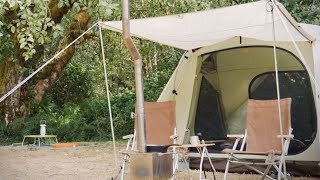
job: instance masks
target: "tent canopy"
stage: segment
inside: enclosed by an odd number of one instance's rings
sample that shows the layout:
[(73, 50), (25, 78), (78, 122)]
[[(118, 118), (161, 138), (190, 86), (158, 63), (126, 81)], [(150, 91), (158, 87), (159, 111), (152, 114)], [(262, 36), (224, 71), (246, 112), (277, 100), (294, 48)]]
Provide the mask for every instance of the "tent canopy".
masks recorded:
[[(137, 37), (185, 50), (189, 50), (209, 46), (228, 39), (236, 37), (243, 37), (252, 38), (265, 41), (273, 41), (272, 26), (272, 17), (271, 8), (269, 0), (261, 0), (261, 1), (245, 4), (221, 8), (198, 12), (142, 19), (135, 19), (130, 21), (130, 26), (131, 35)], [(292, 33), (295, 41), (314, 41), (315, 39), (306, 33), (290, 15), (283, 6), (282, 4), (277, 3), (281, 15), (284, 20), (286, 25)], [(275, 29), (277, 41), (292, 41), (280, 19), (278, 13), (274, 13)], [(111, 30), (121, 32), (122, 30), (122, 21), (101, 22), (102, 27)]]

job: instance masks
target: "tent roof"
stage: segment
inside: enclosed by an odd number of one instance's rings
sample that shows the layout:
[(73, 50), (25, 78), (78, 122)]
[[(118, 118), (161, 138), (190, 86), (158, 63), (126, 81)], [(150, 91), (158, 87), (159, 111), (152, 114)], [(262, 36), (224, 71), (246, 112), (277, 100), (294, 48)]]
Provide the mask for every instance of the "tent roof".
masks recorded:
[[(272, 28), (272, 17), (270, 11), (270, 7), (268, 4), (268, 0), (261, 0), (261, 1), (233, 6), (198, 12), (142, 19), (134, 19), (130, 21), (130, 25), (131, 35), (140, 38), (145, 39), (163, 44), (181, 49), (188, 50), (194, 49), (210, 45), (232, 38), (241, 36), (244, 37), (257, 39), (267, 41), (273, 41)], [(295, 41), (312, 41), (315, 39), (307, 34), (289, 14), (283, 6), (282, 4), (278, 3), (282, 18), (292, 34)], [(277, 41), (292, 41), (280, 19), (278, 13), (274, 11), (276, 38)], [(100, 23), (104, 28), (115, 31), (120, 32), (122, 31), (122, 21), (112, 21)]]

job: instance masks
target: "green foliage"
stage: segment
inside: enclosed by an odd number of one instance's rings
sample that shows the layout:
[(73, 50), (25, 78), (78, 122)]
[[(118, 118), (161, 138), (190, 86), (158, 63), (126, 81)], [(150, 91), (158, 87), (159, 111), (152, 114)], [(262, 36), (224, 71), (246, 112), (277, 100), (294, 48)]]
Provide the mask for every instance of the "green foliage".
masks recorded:
[[(4, 36), (0, 37), (0, 62), (4, 59), (4, 57), (5, 59), (4, 54), (6, 53), (11, 55), (9, 57), (5, 57), (7, 58), (13, 59), (14, 55), (13, 48), (13, 43), (11, 42), (9, 37), (7, 36)], [(4, 34), (6, 30), (0, 27), (0, 35), (2, 31)]]
[(307, 23), (313, 24), (320, 25), (320, 1), (318, 0), (280, 0), (281, 3), (289, 10), (291, 14), (298, 22)]
[[(42, 105), (37, 114), (31, 118), (25, 119), (16, 119), (8, 128), (2, 127), (2, 131), (6, 137), (10, 137), (3, 143), (10, 144), (13, 142), (18, 142), (22, 140), (23, 135), (32, 134), (39, 134), (40, 128), (40, 121), (45, 120), (47, 125), (47, 134), (57, 134), (59, 141), (63, 142), (82, 141), (99, 141), (111, 139), (111, 133), (108, 106), (106, 97), (92, 97), (84, 99), (76, 104), (68, 103), (62, 108), (55, 105), (49, 96)], [(113, 120), (114, 122), (115, 133), (118, 138), (125, 134), (133, 133), (133, 121), (130, 117), (130, 113), (134, 111), (135, 95), (129, 92), (119, 94), (112, 99)]]
[(73, 62), (69, 64), (67, 68), (56, 83), (53, 88), (52, 88), (50, 93), (56, 104), (61, 107), (63, 106), (65, 102), (78, 102), (80, 99), (87, 98), (93, 93), (93, 89), (91, 87), (93, 86), (93, 82), (92, 80), (93, 78), (91, 73), (85, 69), (85, 67), (80, 64), (74, 63)]
[[(48, 5), (51, 0), (0, 0), (0, 37), (6, 35), (10, 34), (18, 40), (22, 54), (25, 60), (33, 58), (37, 51), (36, 46), (51, 43), (50, 34), (52, 29), (57, 33), (63, 31), (63, 28), (52, 20)], [(70, 7), (71, 5), (74, 12), (78, 12), (81, 10), (87, 10), (93, 18), (95, 20), (109, 16), (112, 12), (118, 8), (118, 5), (110, 0), (81, 0), (77, 1), (73, 0), (60, 0), (58, 4), (58, 8), (61, 8), (65, 6)]]
[(13, 34), (15, 34), (18, 40), (20, 45), (20, 49), (24, 50), (23, 56), (26, 60), (30, 59), (36, 53), (35, 44), (43, 44), (50, 41), (47, 35), (47, 30), (55, 24), (50, 17), (48, 17), (47, 9), (47, 5), (49, 2), (49, 0), (21, 0), (16, 1), (8, 0), (0, 0), (0, 11), (3, 15), (7, 10), (7, 12), (11, 11), (15, 11), (17, 16), (20, 18), (16, 19), (12, 17), (5, 18), (1, 18), (3, 26)]

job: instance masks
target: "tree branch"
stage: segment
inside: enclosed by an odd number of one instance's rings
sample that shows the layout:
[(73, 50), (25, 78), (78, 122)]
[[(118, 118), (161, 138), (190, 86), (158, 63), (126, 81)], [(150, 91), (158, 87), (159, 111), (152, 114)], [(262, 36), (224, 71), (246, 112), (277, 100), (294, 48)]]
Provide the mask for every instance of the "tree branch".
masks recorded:
[[(35, 92), (34, 103), (39, 104), (42, 100), (47, 91), (57, 79), (60, 74), (61, 74), (63, 70), (70, 61), (72, 58), (75, 52), (75, 45), (71, 46), (54, 61), (45, 68), (42, 72), (38, 74), (38, 80), (35, 86)], [(79, 11), (73, 18), (73, 20), (70, 26), (70, 32), (64, 37), (66, 37), (63, 41), (59, 49), (59, 51), (69, 44), (70, 43), (79, 36), (82, 32), (86, 30), (90, 20), (90, 18), (89, 14), (85, 11)]]

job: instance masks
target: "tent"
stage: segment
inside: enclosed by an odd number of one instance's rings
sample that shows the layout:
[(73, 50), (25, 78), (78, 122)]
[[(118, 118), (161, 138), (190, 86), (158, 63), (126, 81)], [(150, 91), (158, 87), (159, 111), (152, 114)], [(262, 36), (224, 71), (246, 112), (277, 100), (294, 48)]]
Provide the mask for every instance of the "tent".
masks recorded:
[[(244, 133), (246, 103), (249, 98), (258, 99), (277, 99), (276, 80), (276, 73), (279, 78), (279, 90), (281, 98), (289, 97), (293, 98), (292, 109), (292, 122), (296, 139), (290, 145), (288, 160), (315, 161), (320, 161), (320, 149), (319, 130), (320, 124), (318, 119), (319, 115), (320, 55), (320, 27), (315, 25), (297, 23), (280, 3), (276, 2), (276, 6), (272, 6), (271, 0), (262, 0), (257, 2), (191, 13), (150, 18), (130, 20), (131, 35), (137, 37), (181, 49), (186, 51), (157, 101), (176, 100), (176, 108), (177, 130), (179, 137), (178, 143), (188, 143), (191, 135), (201, 133), (205, 141), (224, 142), (227, 133)], [(123, 31), (121, 21), (101, 22), (100, 25), (104, 28), (119, 32)], [(276, 54), (278, 66), (275, 71), (274, 54)], [(213, 154), (214, 157), (226, 157), (225, 154)]]

